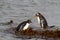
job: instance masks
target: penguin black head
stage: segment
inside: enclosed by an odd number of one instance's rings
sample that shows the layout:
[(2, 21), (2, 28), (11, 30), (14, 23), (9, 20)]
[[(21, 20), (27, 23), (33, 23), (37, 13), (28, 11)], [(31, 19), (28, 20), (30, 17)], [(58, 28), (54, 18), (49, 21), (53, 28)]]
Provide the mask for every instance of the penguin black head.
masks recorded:
[(10, 23), (13, 23), (13, 20), (10, 20)]
[(39, 16), (40, 13), (37, 13), (36, 16)]
[(35, 18), (39, 18), (38, 17), (40, 18), (42, 14), (38, 12), (39, 13), (35, 14)]
[(37, 15), (36, 13), (34, 17), (37, 19), (39, 16), (40, 18), (40, 13), (38, 11)]
[(42, 14), (38, 12), (36, 15), (36, 16), (40, 16)]
[(27, 21), (28, 23), (32, 23), (32, 21), (28, 19)]

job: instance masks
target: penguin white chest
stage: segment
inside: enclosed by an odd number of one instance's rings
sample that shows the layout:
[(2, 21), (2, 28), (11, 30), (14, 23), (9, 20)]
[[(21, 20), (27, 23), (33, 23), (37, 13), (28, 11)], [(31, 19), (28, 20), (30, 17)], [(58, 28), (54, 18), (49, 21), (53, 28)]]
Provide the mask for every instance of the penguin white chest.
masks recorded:
[(41, 25), (43, 30), (43, 25), (44, 27), (43, 22), (44, 20), (41, 20)]
[(38, 18), (38, 23), (40, 23), (40, 18), (38, 16), (37, 20)]
[(27, 22), (23, 29), (24, 30), (28, 28), (30, 24), (28, 23)]

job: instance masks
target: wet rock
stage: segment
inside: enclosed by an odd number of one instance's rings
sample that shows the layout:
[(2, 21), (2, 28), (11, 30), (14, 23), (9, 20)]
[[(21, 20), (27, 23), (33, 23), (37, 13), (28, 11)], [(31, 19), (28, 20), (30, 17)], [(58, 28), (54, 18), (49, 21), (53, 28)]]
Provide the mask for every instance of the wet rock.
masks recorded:
[(43, 37), (47, 38), (45, 37), (50, 38), (60, 38), (60, 31), (58, 30), (56, 30), (52, 31), (54, 30), (49, 30), (41, 31), (33, 30), (33, 28), (29, 27), (31, 28), (29, 28), (25, 30), (19, 31), (15, 31), (16, 28), (11, 28), (7, 29), (9, 33), (11, 33), (21, 38), (29, 38), (27, 39), (34, 38), (38, 38), (42, 37), (43, 39)]

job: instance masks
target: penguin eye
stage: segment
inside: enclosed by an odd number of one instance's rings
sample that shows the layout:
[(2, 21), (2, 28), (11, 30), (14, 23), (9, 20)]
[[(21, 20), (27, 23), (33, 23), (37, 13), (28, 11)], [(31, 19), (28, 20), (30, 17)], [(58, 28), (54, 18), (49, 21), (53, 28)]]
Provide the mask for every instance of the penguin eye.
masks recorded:
[(30, 23), (32, 23), (31, 19), (29, 22)]

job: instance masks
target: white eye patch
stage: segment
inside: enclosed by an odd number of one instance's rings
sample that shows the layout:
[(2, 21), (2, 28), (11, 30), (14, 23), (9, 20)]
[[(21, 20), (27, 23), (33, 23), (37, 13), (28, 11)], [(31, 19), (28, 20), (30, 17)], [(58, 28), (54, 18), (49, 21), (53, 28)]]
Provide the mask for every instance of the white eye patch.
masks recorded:
[(39, 15), (38, 13), (37, 15)]

